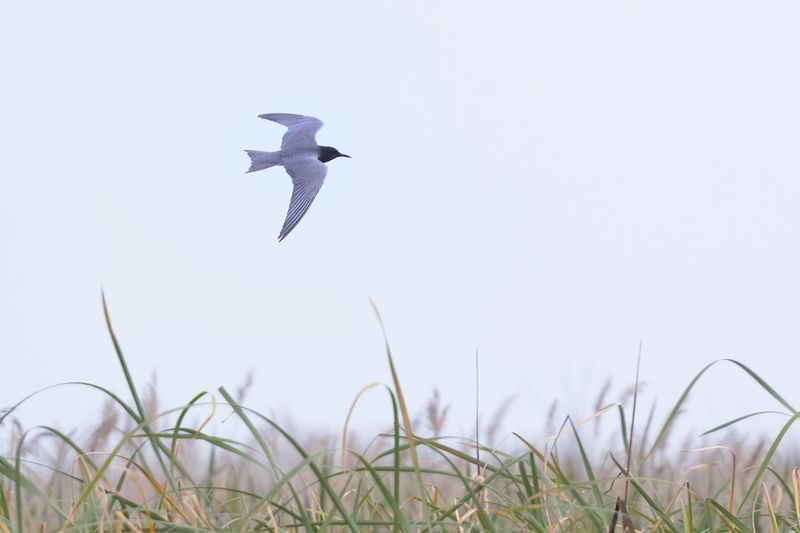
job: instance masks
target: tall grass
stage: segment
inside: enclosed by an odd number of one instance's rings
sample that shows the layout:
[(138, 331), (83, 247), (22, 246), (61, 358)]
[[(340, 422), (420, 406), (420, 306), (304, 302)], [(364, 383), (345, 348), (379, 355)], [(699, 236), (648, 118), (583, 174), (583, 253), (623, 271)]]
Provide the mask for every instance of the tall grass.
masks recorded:
[[(87, 439), (77, 439), (53, 427), (21, 428), (15, 421), (14, 412), (27, 398), (0, 414), (7, 437), (0, 460), (0, 528), (1, 532), (240, 531), (607, 531), (613, 529), (679, 532), (702, 531), (800, 531), (800, 469), (776, 453), (800, 413), (750, 368), (734, 360), (717, 361), (700, 370), (659, 424), (652, 415), (636, 424), (645, 428), (632, 435), (633, 422), (622, 404), (598, 402), (596, 415), (584, 424), (566, 418), (555, 436), (536, 443), (519, 434), (502, 449), (479, 446), (471, 439), (438, 436), (447, 413), (437, 396), (427, 408), (430, 436), (426, 436), (408, 411), (401, 387), (401, 379), (387, 342), (385, 351), (393, 382), (383, 388), (391, 401), (387, 430), (365, 446), (352, 444), (345, 426), (340, 446), (331, 439), (297, 438), (274, 420), (243, 405), (244, 390), (234, 394), (221, 387), (213, 394), (202, 391), (183, 406), (158, 412), (154, 401), (136, 388), (104, 303), (103, 307), (112, 344), (129, 389), (127, 399), (93, 383), (75, 383), (68, 386), (94, 388), (107, 399), (101, 422)], [(785, 408), (788, 419), (779, 433), (759, 446), (736, 440), (695, 451), (710, 460), (700, 463), (666, 445), (679, 412), (704, 374), (719, 364), (734, 364)], [(586, 437), (590, 423), (600, 417), (617, 417), (619, 429), (612, 444)], [(213, 429), (220, 418), (238, 427), (238, 437)], [(718, 426), (709, 432), (716, 435), (755, 412)]]

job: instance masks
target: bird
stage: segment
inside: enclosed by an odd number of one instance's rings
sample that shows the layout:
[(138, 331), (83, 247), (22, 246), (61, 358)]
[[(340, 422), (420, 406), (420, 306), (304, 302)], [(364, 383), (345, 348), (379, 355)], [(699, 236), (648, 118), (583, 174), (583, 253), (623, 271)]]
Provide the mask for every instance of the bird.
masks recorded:
[(322, 121), (314, 117), (287, 113), (260, 114), (258, 117), (278, 123), (288, 128), (282, 139), (281, 150), (274, 152), (244, 150), (250, 158), (251, 164), (247, 173), (263, 170), (275, 166), (283, 166), (293, 181), (293, 190), (286, 218), (278, 238), (279, 242), (291, 233), (306, 213), (321, 188), (327, 173), (327, 163), (339, 157), (352, 157), (341, 153), (334, 147), (318, 145), (315, 135), (323, 125)]

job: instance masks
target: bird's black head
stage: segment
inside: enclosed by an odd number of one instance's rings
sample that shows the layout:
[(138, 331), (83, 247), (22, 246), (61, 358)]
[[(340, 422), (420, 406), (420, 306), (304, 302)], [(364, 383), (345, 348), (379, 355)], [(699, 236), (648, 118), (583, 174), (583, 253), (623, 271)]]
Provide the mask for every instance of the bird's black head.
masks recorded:
[(336, 158), (341, 157), (345, 157), (350, 158), (350, 156), (345, 154), (340, 153), (337, 149), (329, 146), (319, 146), (319, 153), (318, 158), (320, 162), (326, 163)]

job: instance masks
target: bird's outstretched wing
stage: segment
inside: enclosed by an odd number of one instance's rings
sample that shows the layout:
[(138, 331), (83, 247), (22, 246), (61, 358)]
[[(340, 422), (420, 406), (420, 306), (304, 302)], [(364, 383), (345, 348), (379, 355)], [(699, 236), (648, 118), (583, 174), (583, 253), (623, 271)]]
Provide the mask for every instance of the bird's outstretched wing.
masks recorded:
[(270, 120), (278, 123), (287, 127), (288, 131), (284, 135), (282, 141), (282, 150), (288, 153), (300, 153), (315, 149), (318, 145), (315, 139), (315, 134), (324, 124), (318, 119), (313, 117), (294, 114), (279, 113), (259, 115), (259, 118)]
[(291, 158), (285, 161), (284, 165), (293, 182), (293, 191), (286, 218), (278, 239), (280, 241), (286, 237), (303, 218), (320, 189), (324, 181), (328, 167), (313, 156)]

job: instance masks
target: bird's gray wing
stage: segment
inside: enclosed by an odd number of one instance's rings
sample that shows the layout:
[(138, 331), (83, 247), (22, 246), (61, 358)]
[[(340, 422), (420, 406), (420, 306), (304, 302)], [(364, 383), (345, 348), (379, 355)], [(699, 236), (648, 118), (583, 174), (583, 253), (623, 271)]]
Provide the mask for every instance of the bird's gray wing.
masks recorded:
[(281, 149), (290, 154), (306, 152), (315, 149), (318, 145), (315, 139), (315, 134), (324, 124), (318, 119), (313, 117), (294, 114), (279, 113), (259, 115), (259, 118), (270, 120), (278, 123), (287, 127), (288, 131), (283, 136)]
[(314, 156), (296, 157), (285, 161), (284, 165), (293, 182), (293, 191), (286, 218), (278, 239), (280, 242), (288, 235), (300, 221), (306, 213), (323, 184), (327, 171), (327, 166), (321, 162)]

